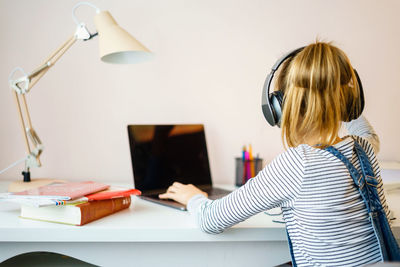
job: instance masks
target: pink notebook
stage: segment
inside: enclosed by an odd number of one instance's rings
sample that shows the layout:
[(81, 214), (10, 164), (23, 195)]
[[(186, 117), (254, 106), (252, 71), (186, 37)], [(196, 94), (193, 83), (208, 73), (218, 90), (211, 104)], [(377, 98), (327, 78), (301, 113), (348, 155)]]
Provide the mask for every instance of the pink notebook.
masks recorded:
[(56, 183), (44, 186), (37, 188), (15, 193), (12, 195), (24, 197), (30, 198), (28, 197), (36, 198), (50, 198), (59, 199), (70, 200), (81, 197), (85, 195), (104, 190), (109, 188), (109, 185), (104, 184), (91, 181), (87, 181), (83, 182), (58, 183)]

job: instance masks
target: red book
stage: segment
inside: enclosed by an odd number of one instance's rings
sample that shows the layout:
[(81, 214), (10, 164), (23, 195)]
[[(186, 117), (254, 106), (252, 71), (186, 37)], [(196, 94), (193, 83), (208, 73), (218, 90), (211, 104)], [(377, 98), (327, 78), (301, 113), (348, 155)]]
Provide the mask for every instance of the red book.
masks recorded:
[(126, 197), (122, 197), (110, 199), (79, 202), (62, 206), (35, 207), (26, 205), (21, 205), (21, 217), (23, 218), (39, 220), (60, 223), (76, 225), (80, 226), (127, 208), (131, 205), (131, 196)]
[(90, 201), (99, 200), (111, 199), (115, 198), (126, 197), (132, 195), (141, 195), (141, 191), (140, 191), (136, 189), (129, 189), (125, 190), (107, 191), (104, 191), (88, 195), (85, 196), (86, 199)]

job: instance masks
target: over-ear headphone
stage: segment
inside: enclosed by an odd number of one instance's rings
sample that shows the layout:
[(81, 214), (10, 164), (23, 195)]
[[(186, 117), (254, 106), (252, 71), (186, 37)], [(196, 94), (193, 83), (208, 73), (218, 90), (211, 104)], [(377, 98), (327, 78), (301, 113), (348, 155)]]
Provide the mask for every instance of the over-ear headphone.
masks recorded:
[[(288, 53), (278, 60), (273, 66), (265, 81), (262, 94), (262, 108), (263, 114), (268, 123), (272, 126), (278, 125), (280, 128), (281, 116), (282, 118), (283, 102), (284, 96), (282, 90), (274, 91), (270, 93), (270, 87), (275, 73), (284, 62), (288, 59), (296, 55), (305, 48), (301, 47)], [(354, 68), (354, 70), (360, 92), (361, 107), (359, 111), (352, 111), (349, 115), (346, 121), (350, 121), (358, 118), (361, 114), (364, 108), (364, 96), (362, 84), (357, 72)]]

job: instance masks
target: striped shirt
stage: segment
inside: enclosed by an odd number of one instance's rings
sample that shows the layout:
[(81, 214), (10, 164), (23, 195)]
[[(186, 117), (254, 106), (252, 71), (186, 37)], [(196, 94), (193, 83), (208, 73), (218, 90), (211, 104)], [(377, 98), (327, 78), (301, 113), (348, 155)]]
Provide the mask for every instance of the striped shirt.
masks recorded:
[[(223, 198), (212, 201), (201, 195), (194, 196), (188, 203), (188, 211), (195, 216), (201, 229), (208, 233), (216, 234), (256, 214), (273, 208), (280, 207), (285, 221), (287, 230), (292, 242), (294, 255), (296, 262), (299, 266), (358, 266), (370, 263), (382, 261), (378, 244), (363, 201), (359, 193), (355, 188), (353, 181), (345, 165), (329, 152), (303, 144), (289, 149), (277, 157), (253, 178), (244, 185)], [(379, 166), (374, 153), (379, 150), (379, 140), (372, 128), (364, 117), (360, 118), (345, 125), (350, 135), (334, 146), (349, 159), (358, 170), (360, 170), (359, 160), (353, 150), (354, 142), (353, 138), (357, 140), (366, 152), (371, 162), (375, 174), (379, 182), (378, 191), (383, 207), (388, 212), (386, 201), (383, 192)]]

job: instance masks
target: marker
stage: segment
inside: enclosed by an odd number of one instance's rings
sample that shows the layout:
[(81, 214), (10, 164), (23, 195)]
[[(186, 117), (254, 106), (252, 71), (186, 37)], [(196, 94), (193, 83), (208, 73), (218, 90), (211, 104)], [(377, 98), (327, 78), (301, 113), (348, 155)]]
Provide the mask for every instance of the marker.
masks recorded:
[(246, 146), (243, 146), (242, 153), (243, 170), (242, 180), (242, 184), (244, 185), (246, 181)]
[(249, 145), (249, 152), (250, 168), (250, 178), (254, 177), (255, 176), (254, 159), (252, 153), (252, 147), (250, 143)]
[(249, 153), (250, 152), (246, 151), (246, 181), (251, 178), (251, 173), (250, 158)]

